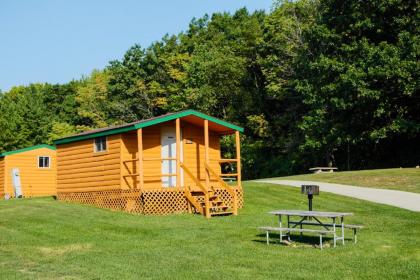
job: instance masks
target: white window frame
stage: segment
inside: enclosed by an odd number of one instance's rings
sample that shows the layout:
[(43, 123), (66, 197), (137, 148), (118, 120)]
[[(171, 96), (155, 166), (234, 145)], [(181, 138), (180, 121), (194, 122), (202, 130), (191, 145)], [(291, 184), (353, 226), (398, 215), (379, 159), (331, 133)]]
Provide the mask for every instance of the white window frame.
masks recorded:
[[(50, 169), (51, 167), (51, 156), (45, 155), (41, 156), (38, 156), (38, 160), (37, 162), (38, 168), (43, 169)], [(48, 166), (40, 166), (40, 162), (41, 158), (48, 158)], [(43, 164), (45, 163), (43, 160)]]
[[(106, 152), (108, 147), (107, 142), (107, 137), (105, 136), (100, 136), (102, 137), (98, 137), (94, 138), (93, 144), (94, 146), (94, 152), (97, 153)], [(104, 143), (105, 148), (100, 150), (98, 150), (97, 141), (99, 139), (104, 139), (104, 141), (105, 145)], [(102, 144), (101, 146), (103, 146)]]

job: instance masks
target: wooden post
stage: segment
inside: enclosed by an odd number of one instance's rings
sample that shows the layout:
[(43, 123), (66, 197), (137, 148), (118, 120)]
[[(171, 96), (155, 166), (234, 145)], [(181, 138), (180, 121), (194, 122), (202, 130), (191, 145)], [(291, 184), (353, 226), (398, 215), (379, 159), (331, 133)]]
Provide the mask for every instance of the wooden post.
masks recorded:
[(240, 146), (240, 135), (239, 131), (235, 131), (236, 149), (237, 168), (237, 184), (238, 188), (241, 188), (241, 163)]
[(180, 120), (178, 117), (176, 120), (176, 185), (178, 188), (181, 187), (181, 178), (180, 173), (181, 175), (180, 168), (181, 149), (180, 147), (181, 143)]
[(138, 169), (139, 181), (140, 189), (143, 189), (144, 185), (144, 177), (143, 158), (143, 143), (142, 134), (142, 130), (141, 128), (137, 130), (137, 134), (138, 150)]
[[(206, 208), (205, 210), (207, 219), (208, 218), (210, 218), (210, 206), (209, 195), (208, 191), (210, 186), (210, 176), (209, 172), (205, 166), (206, 186), (207, 193), (205, 193), (205, 203)], [(209, 135), (208, 124), (208, 120), (204, 120), (204, 133), (205, 153), (205, 163), (209, 165)]]
[[(204, 160), (205, 158), (205, 163), (209, 164), (209, 137), (208, 124), (208, 120), (204, 120), (204, 135), (205, 149), (205, 153)], [(206, 188), (209, 189), (210, 177), (210, 175), (206, 168), (205, 170), (206, 180)]]
[[(235, 131), (236, 152), (237, 168), (237, 187), (238, 191), (242, 186), (241, 185), (241, 165), (240, 146), (240, 136), (239, 131)], [(236, 215), (238, 214), (238, 201), (237, 194), (236, 190), (234, 190), (233, 203), (233, 214)]]

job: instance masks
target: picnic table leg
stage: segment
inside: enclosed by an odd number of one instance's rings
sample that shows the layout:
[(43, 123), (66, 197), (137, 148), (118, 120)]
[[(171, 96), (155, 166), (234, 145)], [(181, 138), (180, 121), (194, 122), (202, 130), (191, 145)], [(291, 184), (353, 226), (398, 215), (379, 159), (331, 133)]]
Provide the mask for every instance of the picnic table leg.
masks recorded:
[(336, 246), (336, 227), (335, 218), (332, 218), (333, 222), (333, 227), (334, 237), (333, 241), (334, 245), (335, 248)]
[[(308, 218), (306, 217), (305, 217), (300, 221), (299, 225), (301, 230), (302, 229), (303, 227), (303, 226), (302, 222), (306, 220)], [(303, 235), (302, 230), (300, 233), (300, 239), (304, 238), (303, 237)]]
[(341, 217), (341, 225), (342, 237), (341, 235), (342, 240), (342, 244), (345, 245), (344, 234), (345, 233), (344, 230), (344, 219), (345, 218)]
[[(287, 223), (289, 229), (290, 227), (290, 217), (291, 216), (287, 215)], [(288, 232), (287, 237), (288, 237), (288, 241), (291, 242), (290, 236), (290, 232)]]
[(355, 245), (357, 242), (357, 229), (355, 228), (353, 228), (353, 234), (354, 238), (353, 236), (354, 242)]
[(323, 248), (322, 235), (321, 233), (320, 235), (320, 247), (321, 251)]
[(268, 246), (269, 244), (269, 231), (266, 231), (266, 242)]
[[(282, 215), (279, 215), (279, 227), (282, 228)], [(280, 240), (280, 245), (282, 242), (282, 238), (283, 234), (282, 236), (282, 230), (279, 231), (280, 238), (279, 236)]]
[[(301, 230), (300, 235), (301, 240), (303, 238), (303, 234)], [(303, 227), (301, 222), (300, 224), (300, 228), (302, 231), (302, 227)]]

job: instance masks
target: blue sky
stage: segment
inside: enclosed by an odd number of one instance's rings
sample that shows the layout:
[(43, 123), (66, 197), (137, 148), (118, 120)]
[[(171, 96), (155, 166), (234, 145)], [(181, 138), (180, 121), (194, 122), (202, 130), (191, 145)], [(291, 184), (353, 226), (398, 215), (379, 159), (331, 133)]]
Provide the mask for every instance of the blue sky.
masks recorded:
[(269, 11), (272, 5), (272, 0), (178, 0), (174, 1), (154, 0), (150, 1), (136, 0), (101, 0), (73, 0), (69, 1), (49, 0), (0, 0), (0, 90), (5, 91), (16, 85), (24, 85), (37, 82), (64, 83), (88, 74), (94, 69), (104, 68), (110, 60), (120, 59), (128, 48), (136, 43), (146, 47), (152, 42), (158, 40), (167, 33), (176, 34), (187, 29), (189, 23), (192, 18), (223, 11), (233, 12), (238, 9), (245, 6), (251, 11), (262, 9)]

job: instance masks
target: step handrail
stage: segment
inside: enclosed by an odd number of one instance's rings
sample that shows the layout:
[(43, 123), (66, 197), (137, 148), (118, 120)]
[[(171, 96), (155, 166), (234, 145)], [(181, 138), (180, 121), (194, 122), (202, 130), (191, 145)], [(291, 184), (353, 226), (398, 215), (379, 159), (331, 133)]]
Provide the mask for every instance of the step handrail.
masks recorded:
[(206, 163), (203, 164), (205, 164), (205, 168), (212, 174), (221, 185), (232, 197), (232, 206), (233, 214), (236, 215), (237, 215), (237, 211), (238, 207), (237, 202), (237, 195), (236, 191), (231, 188), (228, 184), (224, 182), (216, 172)]
[(208, 193), (208, 192), (207, 188), (203, 185), (185, 165), (185, 164), (181, 162), (180, 165), (180, 166), (189, 176), (197, 185), (204, 193)]
[(184, 193), (188, 201), (203, 215), (205, 215), (205, 212), (203, 208), (197, 203), (191, 194), (186, 188), (184, 191)]

